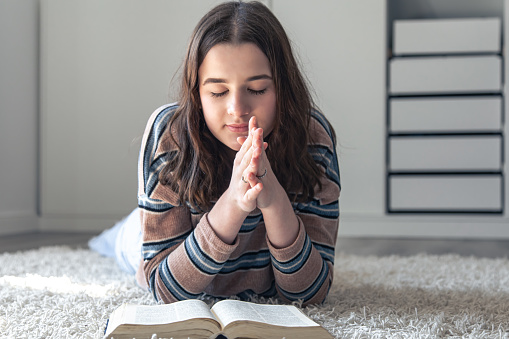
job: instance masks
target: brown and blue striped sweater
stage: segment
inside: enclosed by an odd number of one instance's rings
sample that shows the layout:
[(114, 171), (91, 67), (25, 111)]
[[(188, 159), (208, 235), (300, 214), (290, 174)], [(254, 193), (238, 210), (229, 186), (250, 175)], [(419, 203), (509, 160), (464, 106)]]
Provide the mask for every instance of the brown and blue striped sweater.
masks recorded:
[(306, 304), (322, 302), (327, 295), (333, 279), (334, 253), (339, 221), (339, 204), (340, 185), (338, 160), (327, 122), (320, 113), (314, 111), (311, 126), (314, 143), (308, 146), (308, 150), (326, 174), (322, 181), (322, 188), (310, 202), (292, 204), (300, 225), (297, 241), (286, 248), (279, 249), (272, 247), (266, 236), (262, 213), (257, 208), (246, 218), (234, 244), (226, 244), (219, 239), (207, 221), (206, 215), (192, 210), (188, 204), (180, 206), (177, 193), (159, 182), (159, 173), (165, 165), (173, 147), (166, 125), (176, 109), (176, 105), (165, 105), (156, 110), (149, 119), (142, 142), (139, 165), (139, 187), (138, 198), (142, 221), (144, 272), (151, 291), (156, 299), (167, 303), (200, 297), (203, 293), (218, 297), (238, 296), (244, 300), (253, 294), (269, 297), (277, 296), (287, 301), (299, 300)]

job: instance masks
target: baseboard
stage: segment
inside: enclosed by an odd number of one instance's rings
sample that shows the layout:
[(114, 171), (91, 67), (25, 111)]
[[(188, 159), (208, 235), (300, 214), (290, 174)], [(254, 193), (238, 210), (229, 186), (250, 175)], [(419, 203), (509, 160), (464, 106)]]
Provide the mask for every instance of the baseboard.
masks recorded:
[(84, 216), (68, 215), (70, 216), (62, 215), (48, 215), (40, 217), (39, 222), (39, 230), (43, 232), (46, 231), (73, 232), (92, 232), (96, 231), (99, 232), (113, 226), (117, 222), (126, 216), (127, 215), (91, 216), (90, 215)]
[(405, 238), (478, 239), (509, 239), (509, 218), (501, 216), (444, 216), (440, 217), (424, 216), (384, 216), (346, 215), (342, 214), (340, 223), (339, 236), (352, 237), (382, 237)]
[[(443, 216), (439, 217), (425, 216), (377, 216), (342, 214), (339, 229), (339, 237), (357, 237), (426, 238), (455, 239), (509, 239), (509, 218), (500, 216)], [(40, 231), (90, 232), (101, 231), (110, 227), (127, 215), (113, 216), (71, 216), (53, 215), (40, 217), (38, 223)], [(34, 227), (28, 229), (30, 219), (26, 219), (24, 226), (21, 222), (15, 223), (0, 216), (0, 233), (12, 230), (34, 230)], [(10, 229), (1, 229), (5, 219), (5, 224), (10, 225)], [(32, 223), (37, 225), (37, 222), (32, 218)]]
[(27, 212), (0, 212), (0, 235), (8, 235), (12, 234), (21, 233), (33, 232), (38, 231), (38, 218), (35, 213)]

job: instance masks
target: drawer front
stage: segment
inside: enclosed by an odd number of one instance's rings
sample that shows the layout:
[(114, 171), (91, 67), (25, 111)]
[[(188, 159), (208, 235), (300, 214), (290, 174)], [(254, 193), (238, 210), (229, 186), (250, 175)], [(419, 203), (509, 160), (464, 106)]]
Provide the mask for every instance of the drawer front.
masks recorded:
[(435, 211), (494, 212), (502, 210), (501, 189), (502, 191), (502, 178), (498, 175), (475, 176), (470, 176), (393, 176), (389, 178), (390, 192), (389, 208), (392, 212), (403, 211)]
[(395, 133), (402, 132), (443, 132), (472, 131), (476, 132), (495, 131), (501, 131), (502, 127), (502, 98), (497, 96), (491, 96), (489, 97), (468, 97), (446, 98), (437, 97), (433, 98), (393, 98), (389, 100), (390, 123), (390, 131)]
[(455, 136), (439, 137), (403, 137), (391, 138), (389, 143), (390, 151), (390, 167), (391, 171), (413, 170), (421, 171), (432, 170), (471, 171), (500, 171), (502, 164), (502, 137), (498, 135), (492, 136), (475, 136), (459, 137)]
[(427, 94), (485, 93), (501, 92), (501, 84), (502, 64), (500, 56), (491, 56), (438, 57), (400, 58), (391, 59), (389, 64), (390, 70), (390, 94), (394, 95)]
[(437, 19), (415, 20), (398, 20), (394, 21), (393, 39), (394, 43), (393, 51), (394, 55), (417, 54), (462, 53), (474, 53), (489, 52), (496, 53), (500, 52), (501, 46), (501, 22), (500, 18), (471, 18), (467, 19)]

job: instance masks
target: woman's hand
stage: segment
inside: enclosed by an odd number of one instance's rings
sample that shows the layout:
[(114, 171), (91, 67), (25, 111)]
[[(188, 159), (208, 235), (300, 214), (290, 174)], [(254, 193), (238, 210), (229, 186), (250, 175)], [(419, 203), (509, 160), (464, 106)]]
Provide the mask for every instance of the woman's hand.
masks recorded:
[(263, 189), (263, 184), (257, 180), (256, 175), (260, 162), (259, 160), (263, 150), (261, 148), (263, 145), (263, 130), (257, 127), (256, 118), (252, 117), (249, 122), (249, 133), (248, 137), (240, 137), (237, 139), (241, 145), (241, 149), (237, 153), (234, 162), (233, 171), (229, 189), (240, 208), (246, 212), (250, 212), (257, 207), (257, 199)]
[(268, 238), (273, 247), (279, 248), (283, 248), (292, 244), (298, 236), (299, 228), (299, 223), (289, 200), (286, 192), (277, 179), (273, 172), (266, 154), (267, 144), (263, 140), (263, 130), (257, 126), (257, 122), (255, 117), (250, 119), (249, 128), (249, 137), (236, 139), (242, 146), (237, 155), (242, 155), (242, 166), (238, 167), (243, 170), (241, 180), (247, 187), (247, 196), (251, 190), (259, 190), (256, 194), (250, 195), (250, 204), (256, 196), (254, 203), (250, 208), (258, 207), (261, 211), (263, 215)]
[(261, 168), (267, 168), (267, 176), (272, 175), (275, 179), (265, 154), (265, 149), (267, 144), (263, 142), (263, 130), (257, 127), (256, 118), (252, 117), (249, 123), (249, 136), (236, 139), (242, 145), (235, 157), (231, 180), (228, 188), (225, 192), (218, 200), (207, 216), (208, 222), (219, 238), (224, 242), (228, 244), (233, 244), (244, 221), (247, 215), (257, 207), (262, 207), (261, 202), (265, 202), (267, 198), (261, 196), (268, 197), (267, 189), (257, 176)]
[(274, 186), (279, 184), (273, 173), (269, 162), (265, 152), (267, 148), (268, 144), (263, 141), (263, 129), (258, 127), (256, 117), (252, 117), (249, 122), (249, 133), (248, 137), (239, 137), (238, 142), (242, 145), (240, 152), (245, 148), (249, 148), (244, 155), (244, 161), (249, 161), (242, 174), (241, 180), (248, 183), (250, 188), (259, 190), (256, 201), (256, 207), (261, 209), (266, 207), (270, 204), (271, 198), (271, 192)]

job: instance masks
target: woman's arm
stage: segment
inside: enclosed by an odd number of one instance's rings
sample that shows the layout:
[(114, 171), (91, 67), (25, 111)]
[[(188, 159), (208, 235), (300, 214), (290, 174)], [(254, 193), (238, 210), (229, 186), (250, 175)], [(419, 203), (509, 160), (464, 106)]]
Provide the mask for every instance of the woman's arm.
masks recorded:
[(144, 273), (150, 288), (156, 299), (168, 303), (180, 300), (197, 298), (217, 275), (238, 244), (227, 244), (218, 238), (208, 223), (206, 215), (202, 217), (196, 228), (192, 228), (190, 212), (186, 207), (178, 206), (164, 212), (155, 214), (154, 212), (142, 209), (142, 224), (144, 235), (143, 248), (144, 264)]
[[(326, 129), (328, 125), (320, 125), (319, 115), (313, 121), (312, 128), (317, 144), (309, 146), (314, 159), (323, 169), (326, 174), (322, 181), (322, 190), (316, 193), (314, 199), (308, 203), (291, 204), (286, 193), (275, 177), (264, 153), (259, 159), (253, 158), (253, 165), (249, 169), (258, 174), (263, 165), (267, 168), (267, 176), (262, 179), (263, 189), (258, 199), (258, 206), (263, 213), (267, 235), (267, 240), (271, 252), (277, 287), (281, 297), (290, 301), (301, 300), (306, 304), (323, 302), (332, 283), (334, 251), (339, 221), (339, 211), (338, 200), (340, 191), (338, 162), (334, 143)], [(260, 180), (252, 174), (246, 174), (250, 177), (252, 186)], [(253, 141), (259, 144), (261, 140)]]
[(296, 214), (300, 222), (300, 230), (296, 242), (284, 249), (271, 248), (275, 275), (279, 293), (284, 298), (290, 300), (301, 300), (305, 304), (322, 303), (327, 295), (333, 280), (333, 276), (335, 247), (339, 223), (339, 206), (340, 182), (338, 160), (334, 141), (327, 122), (320, 113), (314, 112), (311, 121), (311, 131), (313, 135), (314, 144), (309, 145), (308, 148), (314, 160), (324, 171), (321, 190), (316, 189), (315, 196), (312, 200), (305, 203), (297, 203), (293, 205)]
[[(243, 222), (250, 212), (254, 210), (257, 206), (257, 200), (262, 190), (263, 186), (260, 182), (250, 186), (243, 177), (243, 174), (250, 165), (253, 156), (259, 156), (263, 150), (252, 146), (253, 135), (250, 131), (249, 135), (236, 154), (234, 161), (231, 180), (228, 188), (220, 197), (208, 215), (208, 221), (218, 237), (226, 243), (233, 243), (241, 227)], [(256, 124), (254, 117), (250, 121), (249, 126), (252, 127)]]
[[(248, 159), (250, 164), (240, 167), (244, 169), (243, 176), (252, 188), (260, 187), (260, 192), (257, 197), (256, 201), (256, 205), (261, 211), (263, 215), (268, 238), (273, 246), (277, 248), (281, 248), (286, 247), (293, 243), (297, 237), (299, 226), (292, 206), (284, 189), (280, 184), (273, 171), (268, 160), (265, 152), (267, 145), (263, 140), (263, 130), (257, 126), (257, 121), (255, 117), (250, 120), (250, 134), (245, 141), (242, 137), (240, 141), (243, 148), (247, 145), (251, 150), (251, 155)], [(280, 225), (277, 227), (271, 227), (271, 225)]]

